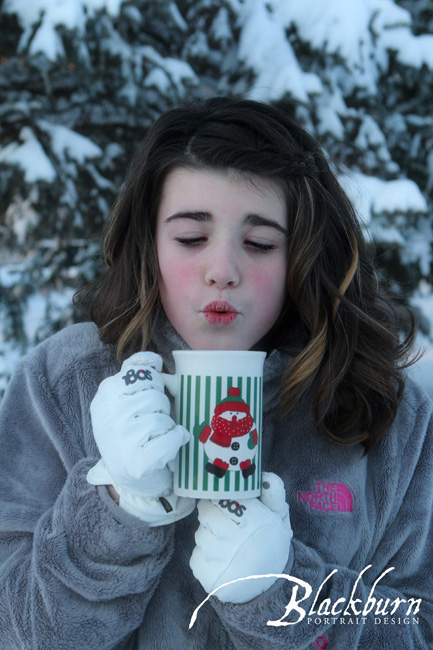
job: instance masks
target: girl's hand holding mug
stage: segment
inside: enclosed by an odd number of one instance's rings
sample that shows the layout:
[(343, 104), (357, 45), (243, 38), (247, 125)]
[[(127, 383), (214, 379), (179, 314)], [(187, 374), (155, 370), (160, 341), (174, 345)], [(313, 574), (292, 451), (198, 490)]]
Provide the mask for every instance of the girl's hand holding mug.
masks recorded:
[(90, 407), (94, 436), (102, 458), (88, 473), (87, 480), (94, 485), (113, 485), (120, 497), (120, 506), (154, 526), (172, 522), (187, 515), (193, 510), (195, 503), (193, 499), (177, 497), (172, 494), (173, 475), (170, 467), (180, 448), (190, 440), (190, 433), (182, 426), (176, 424), (170, 416), (170, 402), (164, 391), (165, 384), (161, 375), (162, 361), (160, 356), (151, 352), (138, 352), (124, 362), (119, 373), (102, 381)]
[(291, 527), (283, 482), (276, 474), (262, 472), (262, 493), (260, 498), (237, 500), (199, 500), (198, 509), (200, 525), (195, 534), (196, 545), (189, 562), (194, 575), (208, 594), (221, 585), (232, 581), (236, 581), (218, 590), (214, 595), (224, 602), (241, 603), (248, 602), (268, 589), (279, 578), (275, 577), (238, 580), (243, 578), (268, 574), (282, 574), (288, 561), (293, 533)]

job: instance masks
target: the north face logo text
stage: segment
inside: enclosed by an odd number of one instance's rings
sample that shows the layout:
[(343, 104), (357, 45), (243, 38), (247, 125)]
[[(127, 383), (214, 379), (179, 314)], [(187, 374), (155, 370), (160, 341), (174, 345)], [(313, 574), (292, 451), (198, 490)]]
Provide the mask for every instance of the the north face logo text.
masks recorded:
[(353, 505), (352, 495), (349, 489), (344, 485), (339, 483), (315, 482), (315, 490), (306, 492), (298, 492), (298, 501), (309, 505), (310, 511), (328, 511), (351, 512)]

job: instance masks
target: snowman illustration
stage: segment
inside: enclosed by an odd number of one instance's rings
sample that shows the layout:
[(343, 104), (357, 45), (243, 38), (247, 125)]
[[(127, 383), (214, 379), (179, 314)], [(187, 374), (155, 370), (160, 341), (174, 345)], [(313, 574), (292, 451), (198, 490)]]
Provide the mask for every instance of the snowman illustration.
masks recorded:
[(221, 479), (227, 472), (235, 470), (241, 471), (244, 478), (251, 476), (256, 470), (254, 459), (258, 442), (258, 433), (248, 405), (240, 396), (240, 388), (232, 387), (228, 389), (228, 396), (215, 407), (210, 426), (206, 424), (197, 437), (204, 445), (204, 449), (209, 460), (204, 469)]

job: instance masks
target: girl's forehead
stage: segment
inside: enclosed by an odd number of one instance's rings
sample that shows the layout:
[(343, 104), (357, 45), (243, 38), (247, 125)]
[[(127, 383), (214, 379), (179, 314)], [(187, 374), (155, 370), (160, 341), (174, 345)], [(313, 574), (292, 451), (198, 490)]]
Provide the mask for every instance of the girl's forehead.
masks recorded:
[(250, 173), (231, 167), (216, 167), (204, 166), (183, 165), (177, 166), (170, 170), (164, 182), (164, 186), (179, 182), (197, 182), (216, 181), (233, 183), (235, 185), (240, 184), (249, 185), (258, 191), (262, 188), (268, 187), (270, 188), (283, 186), (283, 181), (277, 177), (271, 177), (259, 174)]
[(214, 202), (224, 202), (225, 197), (229, 201), (237, 200), (241, 203), (249, 201), (263, 205), (269, 204), (270, 209), (278, 205), (280, 209), (286, 212), (286, 201), (283, 183), (280, 179), (245, 173), (232, 168), (225, 168), (221, 169), (188, 167), (181, 166), (175, 168), (169, 172), (163, 186), (160, 207), (160, 211), (170, 210), (172, 206), (178, 208), (179, 201), (185, 203), (185, 207), (197, 202), (203, 205)]

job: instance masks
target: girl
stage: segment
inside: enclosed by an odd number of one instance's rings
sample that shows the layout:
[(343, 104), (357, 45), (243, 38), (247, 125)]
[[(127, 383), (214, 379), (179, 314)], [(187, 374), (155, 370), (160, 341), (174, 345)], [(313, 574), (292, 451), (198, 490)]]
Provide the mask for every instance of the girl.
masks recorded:
[[(415, 327), (404, 342), (399, 342), (399, 317), (390, 300), (379, 290), (354, 212), (316, 142), (282, 110), (247, 100), (218, 98), (168, 111), (153, 125), (136, 157), (114, 209), (105, 240), (106, 274), (76, 297), (93, 322), (70, 327), (47, 340), (25, 358), (12, 379), (2, 405), (0, 487), (0, 647), (53, 650), (200, 649), (429, 648), (433, 641), (433, 533), (433, 467), (432, 402), (404, 375)], [(265, 349), (262, 467), (265, 471), (262, 498), (244, 502), (247, 514), (240, 525), (219, 503), (177, 498), (172, 494), (171, 461), (191, 434), (172, 421), (160, 370), (173, 371), (172, 349)], [(152, 378), (150, 383), (127, 381), (133, 371)], [(238, 581), (239, 577), (266, 574), (269, 578)], [(206, 598), (219, 584), (232, 583)]]

